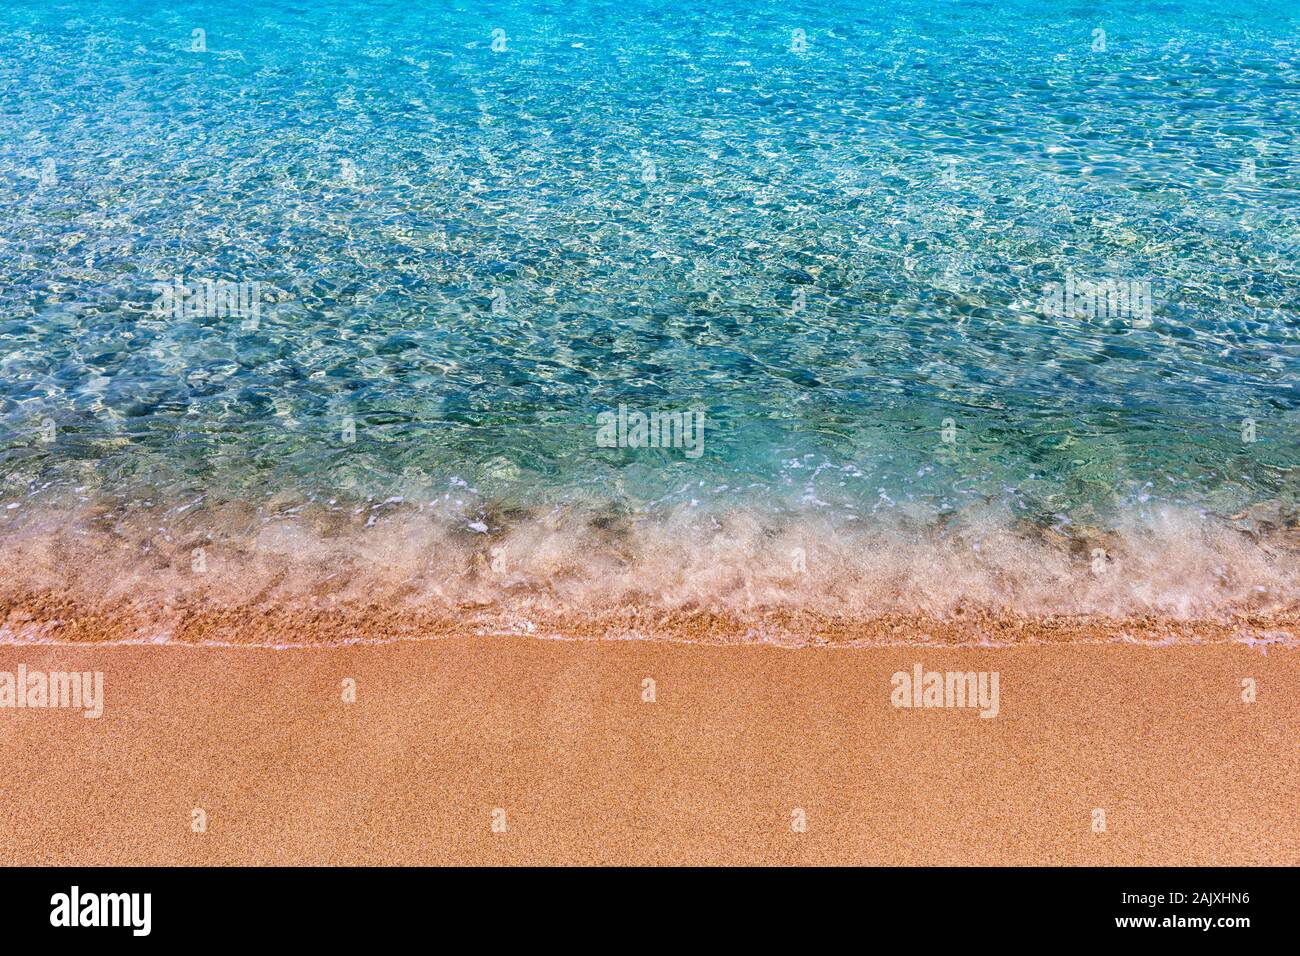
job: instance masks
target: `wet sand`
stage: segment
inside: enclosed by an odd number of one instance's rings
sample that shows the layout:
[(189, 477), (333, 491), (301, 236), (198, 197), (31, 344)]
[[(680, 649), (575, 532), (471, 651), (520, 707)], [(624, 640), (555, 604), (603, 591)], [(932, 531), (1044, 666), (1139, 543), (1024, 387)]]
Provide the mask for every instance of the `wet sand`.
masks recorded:
[[(0, 645), (0, 669), (97, 670), (104, 672), (105, 712), (98, 721), (69, 710), (0, 709), (0, 741), (7, 771), (0, 812), (0, 862), (47, 864), (1297, 864), (1300, 852), (1295, 796), (1300, 790), (1300, 650), (1285, 646), (1078, 644), (998, 647), (827, 647), (723, 646), (651, 641), (567, 641), (499, 636), (310, 648), (86, 645)], [(927, 670), (999, 671), (1000, 713), (984, 720), (972, 709), (902, 709), (890, 705), (891, 675), (921, 662)], [(1242, 679), (1256, 680), (1257, 702), (1242, 702)], [(656, 702), (643, 702), (643, 679), (655, 680)], [(191, 829), (196, 807), (206, 812), (206, 833)], [(356, 702), (341, 700), (348, 677), (356, 681)], [(791, 829), (796, 808), (806, 814), (806, 833)], [(1093, 832), (1097, 808), (1105, 810), (1106, 832)], [(505, 833), (491, 830), (497, 809), (504, 810)]]

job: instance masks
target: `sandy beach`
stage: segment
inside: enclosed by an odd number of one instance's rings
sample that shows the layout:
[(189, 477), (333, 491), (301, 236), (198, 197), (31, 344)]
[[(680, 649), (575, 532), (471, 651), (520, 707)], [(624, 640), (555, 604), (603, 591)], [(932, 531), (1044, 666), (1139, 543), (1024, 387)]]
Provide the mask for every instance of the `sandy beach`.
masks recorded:
[[(574, 4), (162, 4), (72, 0), (7, 6), (0, 47), (0, 654), (0, 866), (467, 865), (1300, 866), (1300, 373), (1300, 4), (1107, 3), (982, 4), (628, 0)], [(988, 881), (1006, 927), (1036, 907)], [(68, 881), (49, 928), (83, 929)], [(962, 927), (929, 882), (916, 907)], [(299, 933), (298, 904), (267, 893), (279, 921)], [(193, 933), (231, 913), (207, 906)]]
[[(95, 720), (69, 709), (0, 710), (0, 736), (8, 770), (0, 819), (0, 862), (7, 864), (1297, 864), (1300, 856), (1294, 798), (1300, 787), (1297, 651), (1292, 647), (1215, 643), (1145, 647), (1119, 643), (992, 647), (799, 647), (463, 636), (375, 645), (291, 648), (160, 645), (9, 645), (0, 647), (0, 670), (99, 671), (105, 676), (103, 716)], [(891, 675), (920, 663), (926, 670), (999, 672), (999, 714), (985, 720), (973, 709), (905, 709), (891, 705)], [(1242, 701), (1244, 678), (1255, 680), (1256, 702)], [(206, 832), (195, 832), (196, 809), (203, 811)], [(1105, 832), (1095, 832), (1098, 808), (1105, 811)]]

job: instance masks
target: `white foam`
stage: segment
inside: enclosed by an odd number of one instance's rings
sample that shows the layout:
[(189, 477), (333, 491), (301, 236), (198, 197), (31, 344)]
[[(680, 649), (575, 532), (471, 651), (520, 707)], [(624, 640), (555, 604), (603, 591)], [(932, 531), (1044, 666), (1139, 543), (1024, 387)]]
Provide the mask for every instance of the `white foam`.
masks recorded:
[[(687, 508), (651, 515), (616, 515), (573, 508), (484, 520), (482, 533), (458, 519), (394, 503), (388, 510), (359, 517), (307, 508), (267, 518), (245, 508), (137, 509), (112, 516), (52, 509), (10, 523), (0, 543), (0, 558), (9, 572), (0, 589), (12, 604), (39, 594), (80, 603), (110, 603), (147, 609), (163, 635), (177, 608), (189, 605), (327, 610), (350, 604), (419, 609), (497, 608), (528, 633), (533, 621), (564, 613), (709, 611), (738, 616), (785, 610), (861, 619), (899, 613), (944, 616), (976, 610), (1027, 615), (1157, 616), (1182, 620), (1293, 613), (1300, 605), (1300, 560), (1287, 534), (1263, 535), (1190, 511), (1166, 506), (1101, 529), (1026, 529), (996, 512), (971, 510), (929, 522), (910, 517), (833, 524), (817, 515), (782, 516), (739, 510), (718, 514)], [(196, 548), (202, 548), (204, 571), (193, 569)]]

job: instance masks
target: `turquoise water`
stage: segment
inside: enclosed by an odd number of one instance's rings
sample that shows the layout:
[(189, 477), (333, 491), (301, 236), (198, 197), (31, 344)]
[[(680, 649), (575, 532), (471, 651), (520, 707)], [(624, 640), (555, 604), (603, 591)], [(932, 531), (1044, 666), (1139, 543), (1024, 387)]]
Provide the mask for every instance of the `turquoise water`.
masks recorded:
[[(979, 508), (1005, 524), (1102, 536), (1155, 525), (1166, 507), (1251, 534), (1293, 526), (1300, 455), (1300, 143), (1300, 9), (1289, 3), (751, 2), (396, 3), (365, 0), (236, 3), (16, 2), (0, 11), (0, 489), (7, 518), (67, 502), (174, 509), (244, 503), (265, 514), (302, 504), (352, 513), (380, 503), (434, 507), (490, 537), (558, 506), (651, 517), (689, 512), (863, 528), (912, 521), (912, 545)], [(623, 406), (639, 411), (698, 411), (706, 422), (700, 449), (601, 447), (596, 415)], [(158, 283), (257, 283), (258, 321), (160, 311)], [(1142, 308), (1118, 309), (1104, 295), (1064, 314), (1043, 304), (1066, 283), (1130, 283)]]

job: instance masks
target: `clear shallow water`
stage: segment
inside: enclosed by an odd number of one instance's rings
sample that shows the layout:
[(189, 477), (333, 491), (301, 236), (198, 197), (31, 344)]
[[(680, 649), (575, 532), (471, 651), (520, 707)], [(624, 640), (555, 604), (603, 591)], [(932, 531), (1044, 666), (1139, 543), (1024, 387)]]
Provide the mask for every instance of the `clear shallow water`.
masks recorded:
[[(887, 12), (844, 3), (339, 3), (10, 3), (0, 15), (0, 493), (11, 523), (38, 508), (111, 499), (151, 510), (149, 523), (242, 501), (265, 515), (305, 505), (363, 515), (379, 501), (429, 508), (486, 537), (558, 506), (641, 516), (755, 514), (832, 529), (894, 529), (910, 545), (976, 512), (1070, 538), (1084, 568), (1095, 543), (1163, 527), (1172, 561), (1195, 543), (1206, 574), (1219, 581), (1229, 548), (1159, 525), (1167, 509), (1255, 532), (1293, 527), (1300, 437), (1296, 372), (1300, 351), (1300, 13), (1286, 3), (895, 3)], [(599, 448), (595, 415), (623, 404), (641, 411), (699, 409), (708, 416), (703, 450)], [(156, 282), (259, 282), (262, 310), (255, 330), (230, 317), (157, 315)], [(1144, 283), (1153, 305), (1143, 316), (1050, 314), (1040, 303), (1066, 276)], [(1272, 567), (1233, 586), (1286, 590), (1275, 552), (1235, 560)]]

